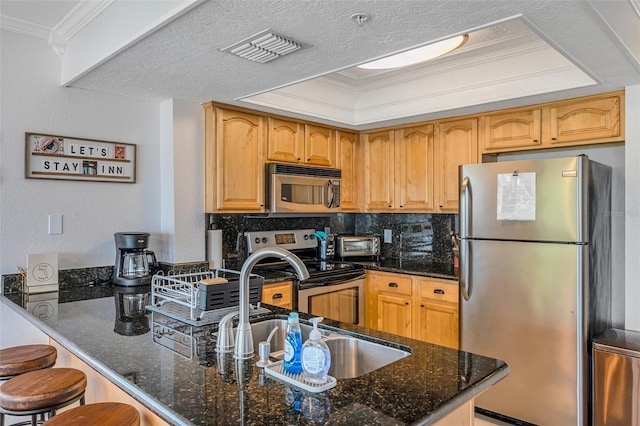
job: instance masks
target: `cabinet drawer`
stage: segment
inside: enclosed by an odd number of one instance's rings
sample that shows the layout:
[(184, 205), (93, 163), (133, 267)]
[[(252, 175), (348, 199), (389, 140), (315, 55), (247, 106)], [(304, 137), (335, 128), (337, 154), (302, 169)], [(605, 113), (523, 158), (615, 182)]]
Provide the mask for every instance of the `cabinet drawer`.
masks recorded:
[(420, 281), (420, 297), (423, 299), (428, 299), (447, 302), (456, 303), (458, 302), (458, 291), (459, 287), (457, 282), (427, 281)]
[(292, 308), (292, 281), (288, 281), (283, 283), (268, 284), (263, 287), (262, 299), (262, 303), (265, 303), (281, 307)]
[(378, 282), (378, 291), (387, 293), (407, 295), (412, 295), (412, 290), (411, 277), (409, 276), (395, 275), (397, 276), (380, 276)]

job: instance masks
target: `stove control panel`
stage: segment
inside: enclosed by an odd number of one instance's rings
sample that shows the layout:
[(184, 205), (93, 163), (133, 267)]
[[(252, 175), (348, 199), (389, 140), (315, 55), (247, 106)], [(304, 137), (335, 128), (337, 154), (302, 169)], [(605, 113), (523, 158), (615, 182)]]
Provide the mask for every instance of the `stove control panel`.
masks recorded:
[(311, 249), (316, 248), (318, 244), (318, 240), (315, 234), (315, 229), (302, 229), (300, 230), (262, 231), (252, 231), (244, 233), (247, 243), (248, 252), (251, 253), (261, 248), (270, 247), (279, 247), (288, 250)]

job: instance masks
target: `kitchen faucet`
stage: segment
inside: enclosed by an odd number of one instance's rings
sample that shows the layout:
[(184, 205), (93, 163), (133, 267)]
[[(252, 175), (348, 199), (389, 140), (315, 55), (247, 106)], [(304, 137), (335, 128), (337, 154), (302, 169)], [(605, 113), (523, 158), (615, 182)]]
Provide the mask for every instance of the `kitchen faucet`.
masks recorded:
[[(296, 255), (289, 251), (277, 247), (259, 249), (252, 253), (245, 261), (241, 269), (239, 281), (240, 290), (239, 295), (239, 322), (237, 328), (237, 332), (234, 349), (234, 358), (239, 359), (244, 359), (251, 358), (254, 352), (253, 341), (249, 319), (249, 291), (250, 275), (251, 271), (258, 261), (271, 257), (276, 257), (287, 262), (292, 265), (295, 270), (299, 280), (303, 280), (309, 278), (309, 273), (305, 265)], [(219, 336), (228, 334), (226, 327), (230, 326), (231, 321), (221, 321), (218, 332)]]

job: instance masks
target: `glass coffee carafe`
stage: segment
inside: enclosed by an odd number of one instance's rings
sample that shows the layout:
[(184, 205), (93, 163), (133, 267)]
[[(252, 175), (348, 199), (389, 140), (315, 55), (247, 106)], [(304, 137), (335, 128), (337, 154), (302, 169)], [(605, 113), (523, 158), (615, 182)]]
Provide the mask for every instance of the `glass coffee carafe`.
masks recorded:
[(147, 258), (147, 254), (144, 252), (132, 252), (124, 254), (122, 276), (130, 278), (141, 277), (146, 276), (149, 272), (149, 266)]

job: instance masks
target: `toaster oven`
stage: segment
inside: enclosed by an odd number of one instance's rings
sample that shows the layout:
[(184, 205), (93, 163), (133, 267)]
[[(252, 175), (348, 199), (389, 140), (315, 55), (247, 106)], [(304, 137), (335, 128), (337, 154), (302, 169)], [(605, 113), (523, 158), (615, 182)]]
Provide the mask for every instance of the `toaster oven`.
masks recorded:
[(378, 257), (380, 254), (380, 236), (356, 236), (338, 235), (336, 238), (336, 247), (335, 252), (340, 258), (355, 257)]

